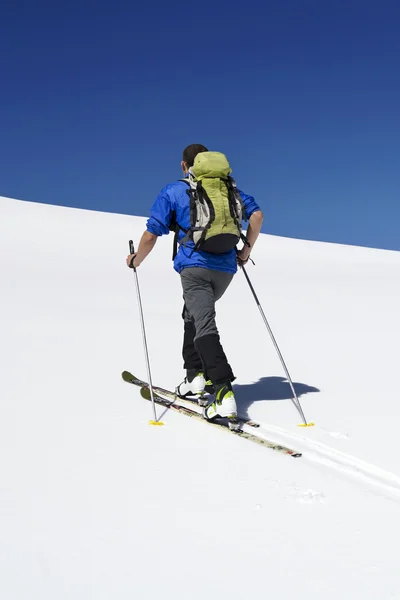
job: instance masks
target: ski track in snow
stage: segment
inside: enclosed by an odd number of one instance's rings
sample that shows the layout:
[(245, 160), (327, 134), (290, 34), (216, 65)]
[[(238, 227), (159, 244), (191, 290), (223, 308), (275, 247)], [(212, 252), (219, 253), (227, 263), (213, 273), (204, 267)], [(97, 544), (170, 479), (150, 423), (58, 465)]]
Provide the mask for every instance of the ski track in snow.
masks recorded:
[[(309, 437), (293, 434), (282, 428), (263, 423), (259, 423), (260, 427), (257, 430), (257, 434), (266, 439), (279, 443), (290, 445), (303, 453), (302, 459), (317, 464), (324, 466), (338, 472), (344, 476), (356, 479), (368, 485), (373, 485), (376, 491), (400, 502), (400, 477), (393, 473), (384, 470), (372, 464), (340, 451), (322, 443), (311, 439)], [(244, 425), (243, 429), (251, 431), (251, 427)]]

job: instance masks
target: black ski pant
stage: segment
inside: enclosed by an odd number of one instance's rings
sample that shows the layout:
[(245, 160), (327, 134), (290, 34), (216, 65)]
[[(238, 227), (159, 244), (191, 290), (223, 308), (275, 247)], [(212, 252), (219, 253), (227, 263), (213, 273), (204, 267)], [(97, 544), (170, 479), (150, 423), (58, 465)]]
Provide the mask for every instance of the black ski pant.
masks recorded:
[(182, 353), (184, 361), (184, 368), (188, 370), (203, 370), (206, 378), (217, 384), (236, 379), (228, 362), (221, 344), (216, 324), (215, 302), (220, 299), (233, 279), (233, 274), (221, 271), (217, 271), (198, 267), (190, 267), (182, 270), (181, 277), (183, 292), (184, 306), (182, 316), (184, 320), (184, 336)]

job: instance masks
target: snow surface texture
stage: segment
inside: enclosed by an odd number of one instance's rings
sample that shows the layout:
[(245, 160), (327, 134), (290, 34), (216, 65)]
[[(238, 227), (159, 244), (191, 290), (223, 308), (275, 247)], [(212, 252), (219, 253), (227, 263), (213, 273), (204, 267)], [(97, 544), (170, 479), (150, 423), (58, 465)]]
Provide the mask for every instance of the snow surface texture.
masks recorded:
[[(400, 290), (400, 253), (303, 241), (262, 235), (247, 270), (286, 361), (307, 418), (316, 428), (301, 429), (280, 362), (243, 275), (240, 271), (216, 309), (221, 339), (237, 376), (235, 387), (240, 412), (264, 423), (265, 436), (302, 450), (302, 459), (287, 457), (169, 411), (162, 415), (165, 427), (150, 427), (151, 405), (140, 397), (138, 389), (121, 381), (122, 369), (147, 379), (133, 273), (125, 266), (129, 238), (138, 243), (146, 219), (58, 207), (0, 198), (1, 322), (0, 477), (0, 596), (2, 600), (86, 600), (243, 598), (248, 597), (307, 600), (381, 600), (400, 598), (399, 552), (400, 502), (398, 350)], [(172, 389), (182, 379), (180, 282), (171, 265), (172, 237), (162, 238), (138, 272), (144, 308), (154, 383)]]

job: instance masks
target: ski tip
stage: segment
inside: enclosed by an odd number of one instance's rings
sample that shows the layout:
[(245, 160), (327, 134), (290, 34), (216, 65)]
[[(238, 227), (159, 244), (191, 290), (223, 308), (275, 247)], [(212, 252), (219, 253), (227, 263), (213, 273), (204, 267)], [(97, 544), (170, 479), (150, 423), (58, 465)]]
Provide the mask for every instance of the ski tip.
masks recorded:
[(300, 427), (313, 427), (316, 425), (312, 422), (308, 423), (304, 424), (304, 423), (297, 425)]
[(149, 400), (151, 399), (151, 396), (149, 388), (141, 388), (140, 390), (140, 394), (144, 399)]
[(133, 379), (134, 379), (133, 375), (129, 372), (127, 371), (123, 371), (121, 375), (122, 375), (123, 380), (129, 382)]
[(165, 424), (161, 421), (157, 421), (151, 420), (149, 421), (149, 425), (156, 426), (162, 426)]

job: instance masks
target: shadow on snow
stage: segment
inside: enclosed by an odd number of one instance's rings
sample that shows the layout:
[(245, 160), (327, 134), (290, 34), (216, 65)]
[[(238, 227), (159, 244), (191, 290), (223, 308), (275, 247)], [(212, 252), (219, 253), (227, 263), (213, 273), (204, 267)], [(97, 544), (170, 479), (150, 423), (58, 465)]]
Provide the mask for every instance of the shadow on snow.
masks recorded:
[[(289, 400), (293, 398), (292, 390), (289, 383), (284, 377), (274, 376), (260, 378), (259, 381), (249, 384), (241, 384), (233, 385), (235, 396), (240, 414), (244, 416), (248, 416), (248, 409), (254, 402), (261, 401), (274, 401)], [(318, 388), (297, 382), (293, 382), (293, 386), (298, 397), (301, 401), (301, 397), (308, 393), (321, 391)]]

